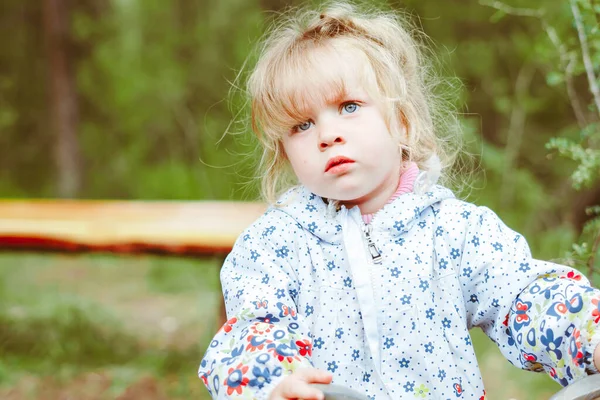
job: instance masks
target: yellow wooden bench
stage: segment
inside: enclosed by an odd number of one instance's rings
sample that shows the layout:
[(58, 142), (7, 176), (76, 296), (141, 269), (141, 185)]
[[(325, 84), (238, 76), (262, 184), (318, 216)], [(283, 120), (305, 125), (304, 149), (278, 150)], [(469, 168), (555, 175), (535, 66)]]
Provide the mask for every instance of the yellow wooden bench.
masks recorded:
[[(73, 200), (0, 200), (0, 249), (14, 249), (71, 252), (158, 253), (193, 256), (214, 255), (224, 258), (241, 232), (265, 211), (267, 205), (255, 202), (218, 202), (204, 201), (190, 202), (168, 201), (107, 201)], [(220, 319), (224, 320), (224, 307), (220, 308)]]

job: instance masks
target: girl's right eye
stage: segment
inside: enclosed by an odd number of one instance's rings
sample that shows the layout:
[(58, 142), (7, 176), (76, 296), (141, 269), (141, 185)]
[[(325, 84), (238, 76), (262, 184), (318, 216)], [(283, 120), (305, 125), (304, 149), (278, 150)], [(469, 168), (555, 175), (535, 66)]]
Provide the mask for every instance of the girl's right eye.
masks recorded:
[(302, 123), (293, 127), (292, 129), (292, 133), (298, 132), (301, 131), (305, 131), (311, 128), (313, 122), (309, 120)]

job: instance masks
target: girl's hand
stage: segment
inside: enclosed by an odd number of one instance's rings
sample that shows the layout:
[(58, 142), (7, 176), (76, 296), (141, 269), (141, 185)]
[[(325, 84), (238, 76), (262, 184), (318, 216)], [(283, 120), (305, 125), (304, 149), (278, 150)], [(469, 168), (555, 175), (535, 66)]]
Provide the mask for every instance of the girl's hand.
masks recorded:
[(329, 372), (313, 368), (305, 368), (296, 371), (282, 380), (269, 395), (269, 400), (304, 399), (305, 400), (323, 400), (324, 396), (321, 391), (310, 386), (311, 383), (315, 383), (330, 384), (334, 376)]

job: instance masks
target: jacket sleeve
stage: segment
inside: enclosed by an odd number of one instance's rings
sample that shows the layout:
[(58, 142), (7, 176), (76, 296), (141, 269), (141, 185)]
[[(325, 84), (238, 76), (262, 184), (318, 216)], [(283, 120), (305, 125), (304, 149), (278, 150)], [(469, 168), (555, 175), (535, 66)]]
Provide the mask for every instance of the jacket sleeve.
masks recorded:
[(588, 281), (577, 271), (565, 266), (533, 259), (525, 239), (509, 228), (488, 208), (465, 205), (460, 217), (466, 219), (462, 246), (456, 243), (456, 256), (460, 260), (458, 271), (463, 292), (467, 319), (469, 327), (478, 326), (496, 343), (506, 358), (515, 365), (528, 370), (546, 370), (552, 378), (564, 386), (574, 381), (593, 370), (590, 366), (592, 350), (600, 340), (600, 335), (595, 333), (600, 316), (599, 302), (600, 292), (590, 287)]
[[(213, 398), (266, 399), (271, 391), (283, 377), (301, 366), (311, 367), (312, 345), (304, 319), (297, 314), (295, 301), (299, 288), (292, 264), (297, 261), (296, 245), (298, 238), (285, 233), (286, 224), (264, 216), (239, 237), (221, 270), (221, 279), (228, 320), (218, 332), (210, 344), (200, 365), (199, 374)], [(296, 226), (291, 219), (285, 222)]]
[(551, 377), (564, 387), (592, 372), (597, 372), (592, 361), (593, 351), (600, 341), (600, 331), (597, 326), (600, 319), (600, 291), (589, 286), (588, 280), (575, 270), (550, 274), (539, 278), (522, 291), (513, 304), (505, 322), (507, 335), (520, 350), (520, 363), (525, 369), (547, 371)]

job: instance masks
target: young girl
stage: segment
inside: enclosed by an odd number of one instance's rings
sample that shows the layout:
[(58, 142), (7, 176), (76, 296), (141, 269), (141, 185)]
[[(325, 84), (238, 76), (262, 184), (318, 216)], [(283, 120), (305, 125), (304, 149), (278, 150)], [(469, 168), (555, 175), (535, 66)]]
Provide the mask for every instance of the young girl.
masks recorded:
[(434, 122), (419, 47), (395, 15), (383, 13), (361, 14), (347, 4), (336, 4), (320, 12), (304, 12), (277, 25), (264, 44), (262, 54), (249, 80), (253, 127), (264, 146), (264, 192), (269, 201), (287, 184), (285, 172), (290, 167), (300, 184), (291, 188), (260, 218), (241, 235), (220, 272), (229, 319), (209, 346), (198, 373), (214, 398), (275, 399), (320, 399), (323, 394), (308, 384), (334, 382), (378, 399), (423, 398), (448, 399), (454, 398), (485, 399), (485, 392), (468, 329), (478, 326), (496, 343), (508, 361), (525, 369), (548, 372), (560, 385), (568, 384), (595, 370), (600, 357), (594, 354), (600, 335), (595, 329), (600, 319), (600, 295), (576, 270), (532, 258), (524, 238), (504, 225), (492, 211), (456, 199), (450, 191), (436, 183), (451, 158)]

